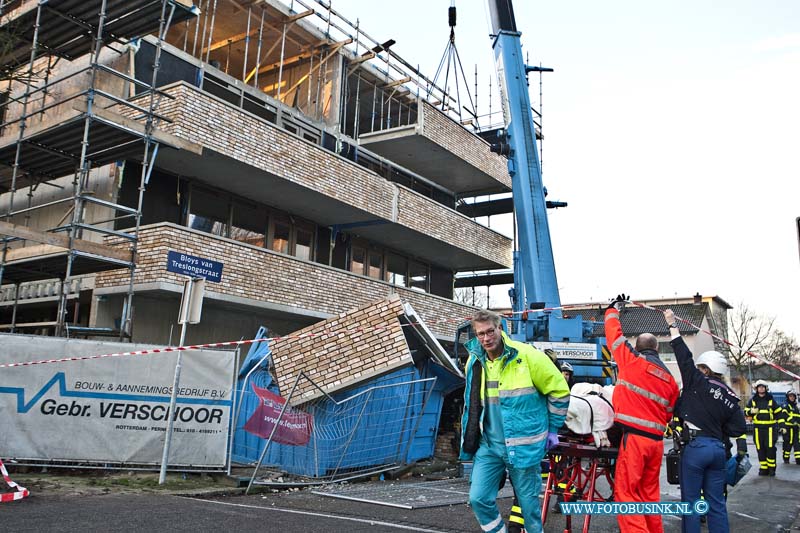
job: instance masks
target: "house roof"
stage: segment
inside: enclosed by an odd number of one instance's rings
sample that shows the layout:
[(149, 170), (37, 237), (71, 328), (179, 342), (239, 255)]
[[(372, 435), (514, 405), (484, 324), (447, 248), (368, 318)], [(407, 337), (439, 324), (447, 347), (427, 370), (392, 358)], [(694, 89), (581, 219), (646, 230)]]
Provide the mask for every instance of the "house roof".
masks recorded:
[[(627, 306), (621, 314), (620, 318), (624, 334), (628, 336), (634, 336), (647, 332), (657, 335), (668, 335), (669, 331), (661, 311), (671, 308), (677, 317), (687, 321), (698, 328), (702, 326), (702, 321), (708, 310), (708, 302), (699, 305), (687, 304), (655, 305), (653, 309), (643, 308), (632, 305)], [(594, 308), (569, 310), (565, 310), (565, 315), (574, 316), (581, 315), (583, 319), (602, 323), (606, 307), (605, 304)], [(681, 335), (689, 335), (696, 334), (698, 330), (679, 320), (678, 324)], [(594, 334), (604, 335), (604, 327), (600, 324), (594, 328)]]

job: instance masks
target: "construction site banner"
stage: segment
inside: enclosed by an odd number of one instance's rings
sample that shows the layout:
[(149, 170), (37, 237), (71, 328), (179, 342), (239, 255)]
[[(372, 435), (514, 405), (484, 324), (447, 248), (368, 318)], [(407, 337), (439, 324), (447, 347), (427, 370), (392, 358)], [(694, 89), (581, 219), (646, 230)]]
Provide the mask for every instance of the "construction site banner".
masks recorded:
[[(0, 369), (0, 456), (8, 459), (82, 462), (159, 464), (161, 460), (177, 353), (173, 352), (141, 356), (125, 356)], [(198, 351), (184, 352), (174, 420), (174, 430), (169, 462), (170, 467), (224, 467), (231, 408), (231, 392), (234, 369), (234, 352)], [(36, 357), (15, 357), (14, 350), (0, 349), (0, 363), (41, 359), (41, 353)], [(55, 358), (63, 356), (50, 351), (44, 355)], [(104, 353), (95, 347), (95, 354)]]

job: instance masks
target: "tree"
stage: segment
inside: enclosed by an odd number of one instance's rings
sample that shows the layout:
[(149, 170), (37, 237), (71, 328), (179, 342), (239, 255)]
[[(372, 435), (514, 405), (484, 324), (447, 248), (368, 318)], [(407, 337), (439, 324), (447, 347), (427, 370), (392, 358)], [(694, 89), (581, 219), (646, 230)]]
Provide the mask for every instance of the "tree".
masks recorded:
[(488, 296), (487, 298), (488, 291), (472, 287), (467, 287), (463, 288), (456, 288), (454, 291), (454, 301), (467, 305), (483, 308), (487, 308), (488, 304)]
[[(728, 317), (728, 339), (729, 343), (722, 348), (730, 364), (740, 376), (744, 373), (744, 369), (748, 367), (751, 357), (747, 352), (753, 352), (760, 356), (770, 345), (770, 341), (773, 330), (775, 318), (758, 314), (745, 304), (741, 302)], [(747, 393), (743, 389), (741, 393)]]
[[(800, 368), (800, 362), (799, 358), (800, 350), (800, 346), (794, 338), (780, 330), (775, 330), (770, 338), (768, 346), (765, 349), (763, 354), (767, 360), (780, 366), (796, 373)], [(787, 376), (781, 373), (781, 378), (785, 380)]]

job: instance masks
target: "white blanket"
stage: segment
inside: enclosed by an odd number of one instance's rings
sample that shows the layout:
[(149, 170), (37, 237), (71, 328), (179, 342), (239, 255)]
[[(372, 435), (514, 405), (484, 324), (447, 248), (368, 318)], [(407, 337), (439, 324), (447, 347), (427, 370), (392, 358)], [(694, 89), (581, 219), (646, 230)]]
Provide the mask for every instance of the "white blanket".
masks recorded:
[(611, 446), (606, 431), (614, 424), (614, 412), (612, 406), (613, 386), (603, 387), (597, 384), (583, 383), (577, 383), (572, 387), (570, 403), (565, 422), (568, 428), (575, 433), (584, 435), (591, 434), (594, 438), (595, 447)]

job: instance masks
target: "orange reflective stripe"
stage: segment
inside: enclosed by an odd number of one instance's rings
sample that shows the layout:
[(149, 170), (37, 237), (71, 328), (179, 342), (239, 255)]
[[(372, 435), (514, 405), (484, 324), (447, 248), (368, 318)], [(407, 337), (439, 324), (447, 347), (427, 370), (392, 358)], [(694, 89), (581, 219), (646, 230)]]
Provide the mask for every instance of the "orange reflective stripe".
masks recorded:
[(669, 400), (643, 388), (621, 379), (617, 379), (617, 385), (621, 385), (627, 388), (631, 391), (650, 400), (654, 401), (665, 407), (670, 413), (672, 410)]
[(616, 418), (624, 422), (629, 422), (637, 424), (646, 427), (652, 428), (658, 430), (663, 433), (666, 429), (666, 425), (655, 422), (637, 417), (621, 413), (617, 413)]

